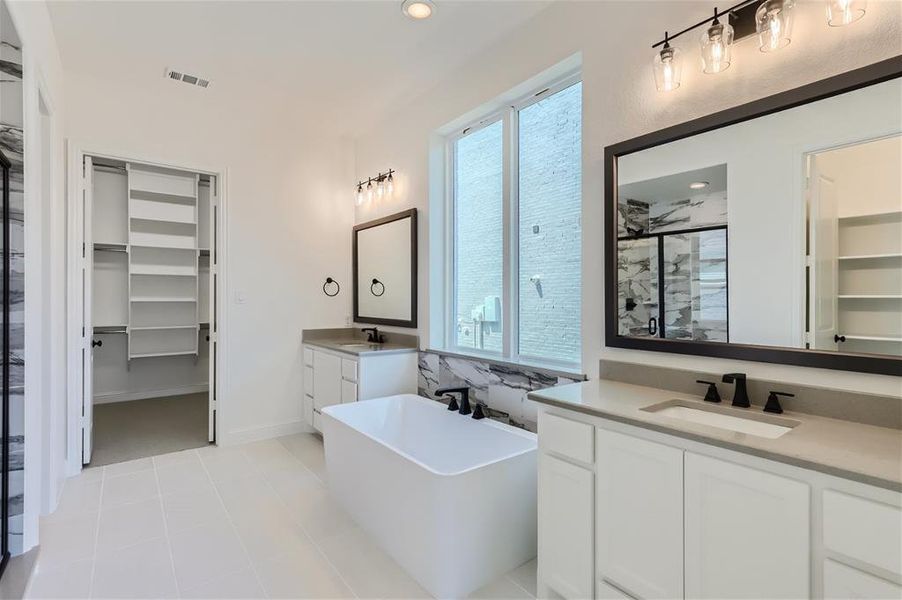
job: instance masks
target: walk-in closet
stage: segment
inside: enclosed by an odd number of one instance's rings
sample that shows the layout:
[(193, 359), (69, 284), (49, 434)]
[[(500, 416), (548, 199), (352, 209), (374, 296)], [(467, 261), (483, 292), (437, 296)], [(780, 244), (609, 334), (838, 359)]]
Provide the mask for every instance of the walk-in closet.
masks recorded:
[(214, 175), (86, 155), (84, 159), (85, 239), (92, 241), (84, 272), (91, 281), (86, 287), (86, 319), (93, 333), (88, 353), (93, 363), (85, 368), (84, 461), (96, 466), (203, 446), (215, 438), (215, 405), (211, 390), (215, 349), (214, 320), (216, 260), (217, 181)]

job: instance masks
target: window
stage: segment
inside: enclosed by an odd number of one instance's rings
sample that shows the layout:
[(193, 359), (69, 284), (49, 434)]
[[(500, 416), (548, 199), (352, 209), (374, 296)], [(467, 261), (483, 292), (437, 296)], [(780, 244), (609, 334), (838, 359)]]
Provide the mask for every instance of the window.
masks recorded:
[(524, 102), (462, 131), (451, 143), (452, 280), (450, 290), (449, 346), (452, 350), (489, 354), (516, 361), (577, 366), (581, 358), (581, 83), (571, 79), (530, 97)]

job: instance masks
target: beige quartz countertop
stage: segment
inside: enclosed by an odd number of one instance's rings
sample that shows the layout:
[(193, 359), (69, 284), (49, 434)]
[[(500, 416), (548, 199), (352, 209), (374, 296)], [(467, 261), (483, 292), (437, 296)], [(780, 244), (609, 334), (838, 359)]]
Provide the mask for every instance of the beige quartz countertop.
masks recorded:
[[(531, 392), (528, 398), (537, 402), (612, 420), (765, 458), (896, 491), (902, 491), (902, 430), (874, 426), (787, 411), (778, 416), (801, 422), (790, 431), (775, 440), (676, 419), (641, 410), (647, 406), (674, 399), (694, 401), (703, 407), (709, 404), (696, 397), (660, 389), (605, 380), (594, 380)], [(760, 413), (761, 407), (745, 409), (730, 407), (730, 397), (718, 405), (739, 416), (753, 412)]]
[(356, 356), (375, 354), (384, 354), (417, 352), (417, 348), (395, 343), (385, 343), (379, 344), (345, 338), (332, 340), (327, 339), (319, 340), (303, 340), (304, 344)]

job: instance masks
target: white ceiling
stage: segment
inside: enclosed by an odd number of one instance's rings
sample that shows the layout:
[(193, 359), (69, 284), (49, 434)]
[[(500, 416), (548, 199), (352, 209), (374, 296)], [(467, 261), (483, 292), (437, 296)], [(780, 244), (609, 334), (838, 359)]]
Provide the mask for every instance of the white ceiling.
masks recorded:
[(437, 7), (432, 19), (415, 22), (401, 15), (401, 0), (263, 1), (110, 1), (50, 0), (50, 11), (64, 67), (70, 75), (112, 79), (162, 94), (172, 85), (185, 85), (163, 79), (166, 67), (212, 79), (212, 88), (196, 92), (210, 95), (211, 102), (226, 102), (241, 97), (247, 106), (289, 108), (318, 122), (332, 125), (347, 135), (400, 102), (411, 100), (550, 4), (550, 0), (435, 0)]

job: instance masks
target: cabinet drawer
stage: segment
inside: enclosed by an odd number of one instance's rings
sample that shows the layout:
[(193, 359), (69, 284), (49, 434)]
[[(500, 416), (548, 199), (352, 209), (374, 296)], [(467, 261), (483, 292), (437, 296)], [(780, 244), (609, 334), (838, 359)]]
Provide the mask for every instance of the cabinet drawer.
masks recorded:
[(303, 347), (303, 357), (304, 365), (312, 367), (314, 363), (314, 357), (313, 350), (307, 347)]
[(826, 490), (823, 495), (824, 544), (826, 548), (891, 572), (902, 576), (902, 511), (899, 507), (833, 490)]
[(538, 430), (539, 434), (539, 444), (543, 450), (551, 452), (591, 465), (594, 461), (594, 429), (592, 425), (571, 420), (542, 412), (539, 416)]
[(304, 387), (304, 393), (309, 396), (314, 396), (314, 370), (312, 366), (305, 366), (304, 371), (303, 383)]
[(357, 382), (357, 369), (358, 365), (357, 361), (348, 359), (342, 359), (341, 374), (343, 379), (352, 382)]
[(890, 598), (895, 599), (902, 598), (902, 587), (894, 583), (828, 559), (824, 561), (824, 598), (828, 600), (845, 600), (851, 598)]
[(341, 403), (357, 402), (357, 384), (344, 380), (341, 383)]

